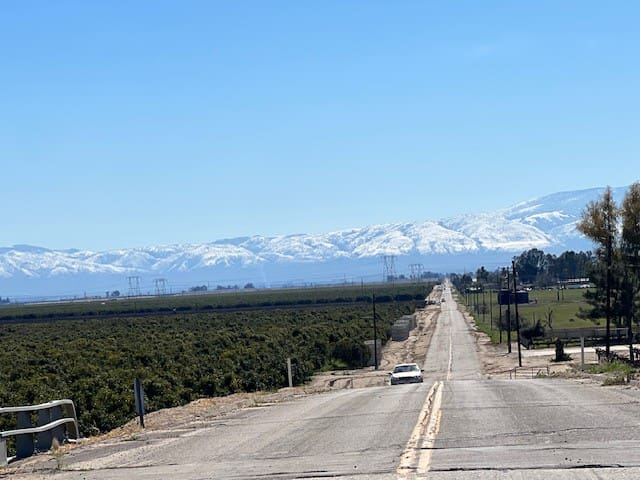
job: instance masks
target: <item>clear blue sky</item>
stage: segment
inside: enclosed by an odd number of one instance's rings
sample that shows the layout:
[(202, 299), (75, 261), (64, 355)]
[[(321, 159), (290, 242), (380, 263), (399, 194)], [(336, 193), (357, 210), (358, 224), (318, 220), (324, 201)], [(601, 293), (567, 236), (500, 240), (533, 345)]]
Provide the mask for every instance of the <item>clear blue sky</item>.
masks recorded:
[(606, 185), (625, 186), (638, 179), (640, 143), (640, 2), (593, 1), (322, 1), (318, 2), (232, 1), (13, 1), (3, 2), (0, 17), (0, 114), (1, 208), (0, 247), (23, 243), (53, 248), (108, 249), (172, 243), (195, 243), (254, 234), (316, 233), (377, 223), (435, 219), (465, 213), (490, 211), (544, 194)]

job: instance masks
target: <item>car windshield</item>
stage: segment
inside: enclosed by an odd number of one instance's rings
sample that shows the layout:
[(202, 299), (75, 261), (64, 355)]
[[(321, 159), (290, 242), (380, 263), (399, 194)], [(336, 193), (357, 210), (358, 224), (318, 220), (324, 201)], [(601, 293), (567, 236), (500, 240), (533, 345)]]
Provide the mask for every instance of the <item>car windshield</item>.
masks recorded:
[(394, 373), (399, 373), (406, 372), (417, 371), (419, 370), (417, 366), (418, 365), (399, 365), (394, 368), (393, 374)]

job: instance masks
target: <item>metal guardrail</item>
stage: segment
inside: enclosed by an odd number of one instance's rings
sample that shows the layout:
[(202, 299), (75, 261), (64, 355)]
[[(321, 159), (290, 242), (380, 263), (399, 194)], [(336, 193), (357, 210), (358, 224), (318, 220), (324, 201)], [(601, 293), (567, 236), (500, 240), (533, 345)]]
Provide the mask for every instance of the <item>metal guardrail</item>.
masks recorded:
[[(55, 438), (61, 445), (65, 438), (71, 441), (78, 440), (79, 435), (77, 418), (73, 401), (68, 399), (63, 399), (37, 405), (0, 408), (0, 414), (17, 414), (17, 429), (0, 432), (0, 466), (6, 466), (8, 462), (16, 458), (25, 458), (31, 456), (36, 451), (46, 451), (50, 449)], [(15, 437), (15, 445), (16, 453), (15, 457), (7, 458), (6, 437)], [(38, 417), (37, 426), (32, 426), (32, 414), (37, 412)]]

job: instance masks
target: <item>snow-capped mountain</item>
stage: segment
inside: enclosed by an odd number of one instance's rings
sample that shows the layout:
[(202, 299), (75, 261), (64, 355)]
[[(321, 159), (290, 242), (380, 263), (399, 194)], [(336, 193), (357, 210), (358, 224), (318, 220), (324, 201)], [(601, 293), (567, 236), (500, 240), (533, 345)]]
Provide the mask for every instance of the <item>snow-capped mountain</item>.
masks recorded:
[[(487, 262), (506, 262), (514, 255), (531, 248), (538, 248), (551, 253), (558, 253), (565, 250), (586, 250), (592, 247), (574, 228), (586, 205), (603, 194), (604, 188), (558, 193), (520, 203), (493, 213), (467, 214), (442, 220), (377, 225), (313, 235), (299, 234), (275, 237), (256, 236), (214, 241), (210, 243), (160, 246), (99, 252), (79, 250), (50, 250), (45, 248), (22, 245), (0, 248), (0, 295), (38, 295), (107, 290), (116, 285), (125, 290), (128, 276), (138, 276), (150, 286), (154, 279), (165, 278), (177, 286), (204, 279), (214, 282), (251, 282), (259, 286), (294, 281), (311, 283), (345, 277), (381, 277), (380, 256), (396, 256), (396, 270), (400, 273), (404, 264), (422, 262), (425, 270), (448, 272), (463, 268), (474, 269)], [(613, 190), (616, 200), (621, 201), (627, 187)]]

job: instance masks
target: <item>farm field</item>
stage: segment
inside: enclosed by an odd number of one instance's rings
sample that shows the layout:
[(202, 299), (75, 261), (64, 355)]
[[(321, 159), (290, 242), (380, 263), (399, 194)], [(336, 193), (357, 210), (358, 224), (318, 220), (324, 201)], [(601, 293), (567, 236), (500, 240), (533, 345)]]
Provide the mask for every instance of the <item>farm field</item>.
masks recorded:
[(413, 283), (401, 283), (396, 285), (384, 284), (369, 285), (324, 286), (290, 289), (244, 289), (218, 290), (196, 293), (155, 296), (148, 296), (77, 299), (70, 301), (16, 304), (4, 305), (0, 307), (0, 321), (90, 317), (128, 315), (142, 315), (152, 313), (194, 312), (233, 309), (242, 309), (335, 303), (370, 302), (373, 290), (381, 303), (400, 295), (406, 300), (408, 295), (414, 297), (421, 294), (421, 287)]
[[(148, 411), (185, 404), (200, 397), (220, 396), (243, 391), (270, 390), (286, 386), (286, 357), (292, 358), (294, 383), (301, 384), (318, 370), (363, 366), (370, 356), (363, 342), (373, 337), (371, 297), (355, 298), (362, 289), (349, 287), (322, 290), (292, 291), (270, 292), (265, 294), (197, 296), (213, 306), (212, 299), (223, 299), (232, 305), (239, 302), (273, 302), (262, 309), (247, 311), (182, 311), (178, 308), (195, 300), (178, 297), (179, 303), (170, 304), (171, 298), (148, 299), (144, 308), (170, 308), (170, 312), (150, 313), (144, 316), (124, 314), (108, 318), (94, 318), (80, 313), (78, 319), (48, 319), (43, 305), (36, 306), (37, 319), (27, 318), (21, 321), (0, 322), (0, 339), (4, 346), (0, 353), (0, 405), (11, 406), (39, 403), (58, 398), (70, 398), (76, 403), (82, 434), (91, 435), (110, 430), (134, 418), (133, 379), (140, 378), (144, 386)], [(391, 325), (400, 316), (414, 311), (416, 303), (431, 291), (432, 284), (411, 284), (376, 289), (377, 336), (384, 342), (389, 336)], [(54, 304), (55, 311), (68, 312), (66, 305)], [(3, 419), (0, 428), (12, 427), (9, 419)], [(67, 308), (92, 308), (89, 303)], [(303, 302), (298, 308), (290, 302)], [(286, 308), (278, 308), (275, 303), (282, 303)], [(308, 302), (316, 302), (311, 309)]]

